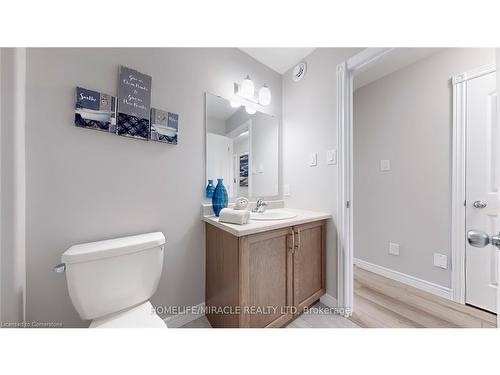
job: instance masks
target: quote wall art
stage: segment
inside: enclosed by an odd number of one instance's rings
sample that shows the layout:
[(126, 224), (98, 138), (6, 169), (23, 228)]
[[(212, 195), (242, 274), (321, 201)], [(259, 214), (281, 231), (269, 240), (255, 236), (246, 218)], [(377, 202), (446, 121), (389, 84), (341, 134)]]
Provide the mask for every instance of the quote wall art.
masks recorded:
[(178, 141), (179, 117), (177, 113), (151, 108), (152, 94), (152, 77), (126, 66), (120, 66), (118, 74), (118, 97), (81, 87), (76, 87), (75, 126), (80, 128), (93, 129), (136, 139), (156, 141), (175, 145)]

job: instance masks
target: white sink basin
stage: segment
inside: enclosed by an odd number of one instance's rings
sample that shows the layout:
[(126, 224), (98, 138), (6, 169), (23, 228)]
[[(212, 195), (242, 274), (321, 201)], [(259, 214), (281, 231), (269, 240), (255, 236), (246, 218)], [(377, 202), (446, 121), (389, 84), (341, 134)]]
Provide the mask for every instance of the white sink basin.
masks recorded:
[(294, 213), (286, 210), (278, 209), (273, 209), (269, 210), (264, 211), (266, 212), (261, 213), (257, 213), (251, 212), (250, 217), (251, 219), (256, 220), (280, 220), (293, 218), (297, 216), (298, 215)]

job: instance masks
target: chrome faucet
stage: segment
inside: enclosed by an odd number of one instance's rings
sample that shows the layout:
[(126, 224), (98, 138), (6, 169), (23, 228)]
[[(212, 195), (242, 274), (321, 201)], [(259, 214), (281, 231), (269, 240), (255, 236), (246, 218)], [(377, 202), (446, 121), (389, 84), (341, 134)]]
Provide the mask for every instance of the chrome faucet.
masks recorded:
[(262, 200), (264, 199), (258, 199), (256, 203), (256, 207), (252, 210), (252, 212), (257, 213), (261, 213), (265, 212), (267, 205), (267, 203)]

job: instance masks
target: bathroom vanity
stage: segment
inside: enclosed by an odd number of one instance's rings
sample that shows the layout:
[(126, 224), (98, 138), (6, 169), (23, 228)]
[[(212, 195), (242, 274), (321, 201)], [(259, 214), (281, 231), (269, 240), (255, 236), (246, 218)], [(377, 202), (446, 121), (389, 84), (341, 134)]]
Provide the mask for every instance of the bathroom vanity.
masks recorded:
[(282, 327), (299, 315), (306, 307), (315, 303), (325, 292), (325, 264), (326, 220), (330, 218), (329, 214), (283, 208), (282, 194), (279, 190), (281, 165), (280, 150), (281, 125), (279, 119), (261, 111), (250, 111), (245, 102), (231, 100), (206, 92), (206, 181), (218, 179), (224, 187), (230, 202), (239, 197), (245, 197), (250, 200), (266, 199), (266, 212), (252, 212), (248, 223), (241, 225), (221, 223), (213, 214), (211, 198), (207, 195), (202, 209), (206, 230), (206, 315), (213, 327)]
[(204, 216), (206, 231), (206, 297), (207, 317), (213, 327), (281, 327), (286, 325), (303, 311), (307, 307), (315, 303), (325, 292), (325, 271), (326, 219), (330, 218), (330, 214), (299, 210), (290, 210), (297, 215), (291, 219), (264, 221), (251, 220), (244, 225), (221, 224), (215, 216)]

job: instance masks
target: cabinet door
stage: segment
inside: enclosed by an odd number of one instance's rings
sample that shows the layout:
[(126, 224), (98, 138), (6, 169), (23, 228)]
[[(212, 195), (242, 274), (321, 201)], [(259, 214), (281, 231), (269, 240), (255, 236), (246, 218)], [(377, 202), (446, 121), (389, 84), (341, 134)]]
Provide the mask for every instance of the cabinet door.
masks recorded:
[(240, 306), (242, 310), (240, 316), (240, 327), (280, 327), (286, 324), (292, 317), (292, 248), (293, 232), (290, 227), (248, 236), (240, 238)]
[(293, 227), (295, 236), (293, 258), (293, 293), (294, 305), (297, 309), (298, 313), (302, 312), (304, 308), (310, 305), (322, 296), (325, 292), (326, 275), (325, 277), (326, 230), (325, 221), (321, 221), (301, 225)]

